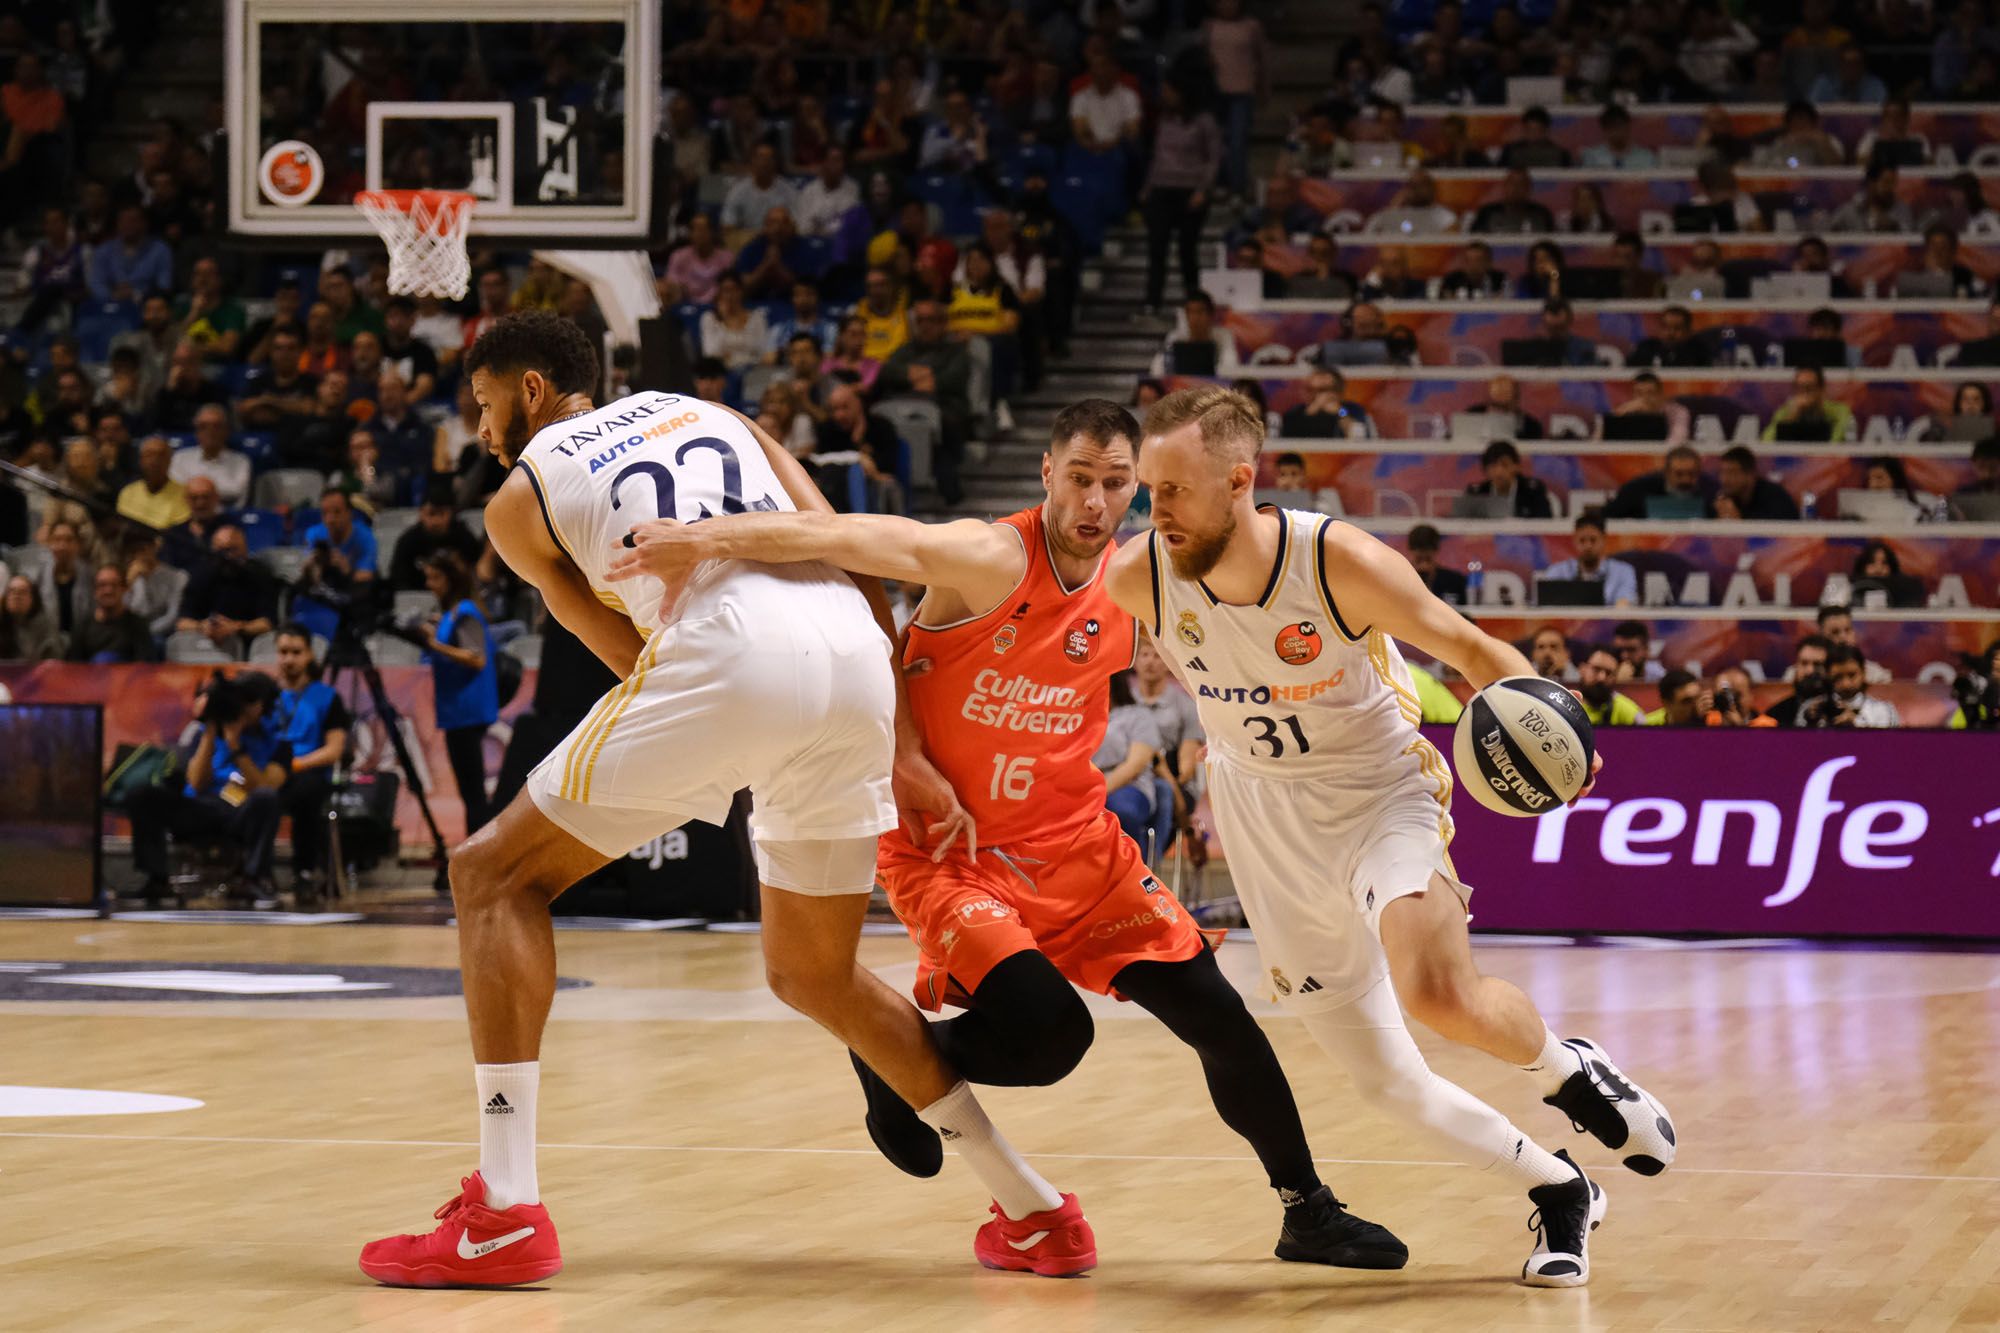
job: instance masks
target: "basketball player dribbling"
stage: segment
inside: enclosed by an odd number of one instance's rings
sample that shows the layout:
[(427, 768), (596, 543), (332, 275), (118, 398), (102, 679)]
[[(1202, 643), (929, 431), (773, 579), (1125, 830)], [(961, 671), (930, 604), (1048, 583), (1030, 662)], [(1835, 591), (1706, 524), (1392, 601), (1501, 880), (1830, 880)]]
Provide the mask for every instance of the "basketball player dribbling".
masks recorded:
[[(1049, 1085), (1072, 1070), (1092, 1043), (1092, 1018), (1071, 985), (1133, 1000), (1198, 1052), (1218, 1114), (1253, 1146), (1284, 1208), (1278, 1257), (1347, 1267), (1402, 1268), (1408, 1250), (1383, 1228), (1349, 1214), (1317, 1176), (1295, 1101), (1269, 1042), (1182, 906), (1147, 867), (1105, 802), (1105, 781), (1091, 759), (1106, 735), (1111, 676), (1133, 664), (1136, 624), (1105, 595), (1103, 573), (1133, 493), (1138, 423), (1118, 404), (1088, 399), (1058, 414), (1042, 468), (1046, 502), (992, 523), (970, 520), (934, 525), (892, 516), (750, 513), (685, 524), (641, 523), (612, 561), (611, 578), (650, 573), (671, 587), (710, 560), (806, 561), (923, 584), (927, 590), (902, 655), (910, 717), (898, 745), (934, 760), (972, 815), (965, 845), (923, 849), (924, 830), (906, 826), (881, 838), (877, 878), (920, 948), (917, 1000), (934, 1011), (948, 998), (968, 1011), (931, 1027), (948, 1063), (970, 1081), (1004, 1085)], [(891, 1160), (914, 1175), (934, 1174), (941, 1153), (936, 1134), (860, 1060), (871, 1135)], [(975, 1244), (982, 1263), (1049, 1274), (1076, 1271), (1096, 1257), (1021, 1245), (1041, 1227), (1000, 1218), (1001, 1236), (1014, 1246)]]
[[(738, 789), (753, 792), (766, 975), (774, 992), (858, 1053), (957, 1150), (1012, 1219), (1075, 1208), (1016, 1155), (940, 1055), (919, 1012), (856, 962), (856, 948), (874, 877), (877, 835), (897, 824), (891, 788), (895, 694), (886, 602), (827, 565), (719, 562), (689, 581), (662, 629), (662, 585), (648, 579), (612, 586), (604, 576), (614, 540), (635, 518), (826, 507), (816, 487), (783, 448), (727, 407), (650, 391), (595, 408), (596, 354), (578, 325), (543, 311), (504, 315), (475, 343), (464, 363), (480, 407), (480, 438), (513, 471), (486, 510), (486, 531), (507, 565), (541, 592), (552, 613), (624, 679), (532, 773), (521, 796), (453, 853), (450, 865), (480, 1113), (480, 1167), (439, 1211), (433, 1232), (380, 1239), (363, 1248), (359, 1265), (367, 1275), (394, 1286), (503, 1286), (545, 1280), (563, 1267), (556, 1233), (539, 1196), (534, 1150), (539, 1048), (557, 980), (550, 902), (585, 874), (689, 819), (721, 824)], [(948, 787), (915, 756), (897, 771), (913, 807), (939, 813), (952, 804)]]
[(1564, 1152), (1548, 1153), (1497, 1112), (1427, 1068), (1398, 1006), (1441, 1035), (1528, 1071), (1548, 1102), (1649, 1176), (1672, 1164), (1676, 1137), (1665, 1111), (1590, 1041), (1558, 1039), (1520, 989), (1478, 971), (1470, 951), (1466, 909), (1469, 893), (1449, 858), (1451, 772), (1418, 731), (1419, 705), (1395, 640), (1401, 639), (1451, 665), (1479, 689), (1504, 676), (1534, 674), (1518, 650), (1485, 634), (1427, 591), (1405, 559), (1359, 529), (1317, 514), (1256, 507), (1252, 489), (1265, 431), (1263, 413), (1244, 396), (1215, 386), (1171, 393), (1148, 411), (1138, 473), (1151, 492), (1154, 533), (1116, 553), (1106, 577), (1112, 597), (1147, 626), (1195, 698), (1208, 743), (1208, 787), (1218, 834), (1274, 990), (1374, 1103), (1430, 1133), (1459, 1158), (1527, 1188), (1537, 1239), (1522, 1276), (1532, 1286), (1580, 1286), (1588, 1280), (1587, 1237), (1605, 1215), (1605, 1194)]

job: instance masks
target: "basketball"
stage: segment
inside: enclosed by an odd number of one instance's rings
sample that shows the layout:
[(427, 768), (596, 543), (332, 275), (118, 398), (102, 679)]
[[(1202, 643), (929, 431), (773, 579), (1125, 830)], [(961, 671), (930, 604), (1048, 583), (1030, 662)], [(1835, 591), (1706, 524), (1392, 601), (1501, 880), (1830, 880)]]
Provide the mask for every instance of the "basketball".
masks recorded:
[(1534, 817), (1558, 808), (1574, 797), (1588, 781), (1594, 752), (1593, 728), (1576, 698), (1562, 684), (1531, 675), (1502, 678), (1477, 693), (1469, 702), (1456, 727), (1453, 746), (1455, 767), (1466, 792), (1487, 808), (1504, 815)]

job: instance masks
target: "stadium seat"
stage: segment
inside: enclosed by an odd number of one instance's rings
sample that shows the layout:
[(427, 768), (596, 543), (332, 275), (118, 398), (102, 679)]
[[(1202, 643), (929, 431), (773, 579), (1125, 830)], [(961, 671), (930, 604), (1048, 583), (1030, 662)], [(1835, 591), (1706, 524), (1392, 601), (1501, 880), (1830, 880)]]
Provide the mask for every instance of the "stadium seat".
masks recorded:
[(392, 555), (401, 536), (415, 526), (420, 518), (415, 508), (394, 508), (381, 510), (375, 517), (371, 525), (376, 539), (380, 559), (385, 565)]
[(298, 579), (312, 553), (308, 550), (294, 546), (274, 546), (258, 552), (256, 557), (280, 581), (288, 584)]
[(75, 329), (81, 360), (94, 364), (108, 362), (111, 342), (119, 335), (139, 328), (139, 313), (136, 306), (120, 302), (89, 302), (80, 307), (77, 314)]
[(773, 381), (788, 373), (775, 366), (756, 366), (743, 373), (740, 392), (744, 400), (754, 408), (760, 404), (765, 391)]
[(268, 471), (254, 483), (253, 497), (260, 507), (279, 509), (296, 509), (315, 504), (326, 486), (326, 477), (319, 472), (311, 469), (281, 468)]
[(287, 539), (287, 527), (284, 515), (273, 510), (259, 509), (247, 509), (235, 516), (245, 535), (248, 550), (253, 554), (284, 545)]
[(218, 648), (199, 630), (177, 630), (166, 639), (165, 660), (172, 663), (195, 664), (226, 664), (236, 660)]
[(270, 432), (241, 432), (231, 442), (250, 459), (253, 471), (260, 474), (269, 470), (276, 457), (276, 436)]
[[(937, 445), (942, 437), (942, 417), (935, 403), (919, 398), (889, 398), (877, 404), (875, 410), (893, 425), (910, 456), (910, 472), (928, 483), (932, 475), (932, 462)], [(909, 481), (905, 479), (906, 493)]]

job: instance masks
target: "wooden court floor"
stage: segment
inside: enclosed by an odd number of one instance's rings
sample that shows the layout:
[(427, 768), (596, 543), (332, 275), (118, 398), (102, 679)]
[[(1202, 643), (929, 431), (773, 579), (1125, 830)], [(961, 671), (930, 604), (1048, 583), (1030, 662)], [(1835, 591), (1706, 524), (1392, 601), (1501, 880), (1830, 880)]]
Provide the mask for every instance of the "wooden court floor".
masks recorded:
[[(1611, 1202), (1587, 1290), (1533, 1292), (1512, 1282), (1530, 1243), (1525, 1199), (1365, 1111), (1296, 1024), (1256, 1001), (1296, 1087), (1325, 1177), (1356, 1210), (1394, 1227), (1414, 1251), (1404, 1272), (1365, 1275), (1278, 1263), (1276, 1207), (1246, 1149), (1211, 1114), (1193, 1058), (1143, 1016), (1102, 1007), (1096, 1049), (1061, 1087), (983, 1093), (994, 1116), (1060, 1187), (1080, 1192), (1098, 1233), (1103, 1265), (1087, 1279), (1059, 1282), (979, 1270), (968, 1250), (987, 1200), (956, 1163), (928, 1183), (901, 1177), (869, 1149), (843, 1053), (765, 994), (752, 935), (564, 933), (562, 972), (594, 984), (560, 994), (544, 1057), (541, 1176), (569, 1267), (544, 1290), (498, 1293), (375, 1288), (353, 1267), (356, 1249), (374, 1235), (419, 1227), (476, 1164), (471, 1079), (458, 997), (0, 1002), (0, 1084), (169, 1094), (201, 1100), (199, 1109), (143, 1115), (0, 1117), (0, 1330), (759, 1330), (1548, 1329), (1848, 1330), (2000, 1327), (2000, 957), (1979, 954), (1743, 947), (1576, 948), (1554, 942), (1482, 944), (1483, 964), (1526, 985), (1566, 1032), (1594, 1036), (1673, 1108), (1684, 1139), (1679, 1165), (1655, 1181), (1627, 1174), (1534, 1097), (1519, 1074), (1425, 1038), (1436, 1067), (1601, 1171)], [(87, 922), (0, 922), (0, 970), (62, 960), (374, 966), (454, 966), (454, 936), (438, 927), (249, 928)], [(907, 944), (870, 937), (863, 958), (897, 984), (911, 975)], [(1224, 966), (1249, 991), (1257, 974), (1252, 948), (1226, 944)]]

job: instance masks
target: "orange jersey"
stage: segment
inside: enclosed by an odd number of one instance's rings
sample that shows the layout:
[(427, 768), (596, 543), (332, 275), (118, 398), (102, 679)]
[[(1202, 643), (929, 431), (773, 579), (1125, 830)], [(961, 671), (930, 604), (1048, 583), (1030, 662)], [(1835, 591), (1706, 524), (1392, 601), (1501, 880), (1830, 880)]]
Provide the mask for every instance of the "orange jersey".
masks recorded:
[(1086, 585), (1064, 588), (1049, 553), (1040, 507), (998, 519), (1021, 536), (1028, 569), (1011, 593), (991, 611), (947, 626), (909, 628), (903, 668), (912, 711), (929, 757), (952, 784), (975, 819), (982, 844), (1001, 845), (1078, 830), (1103, 813), (1105, 781), (1091, 761), (1107, 730), (1110, 676), (1131, 666), (1136, 649), (1136, 623), (1111, 600), (1102, 580), (1113, 549), (1108, 547)]

